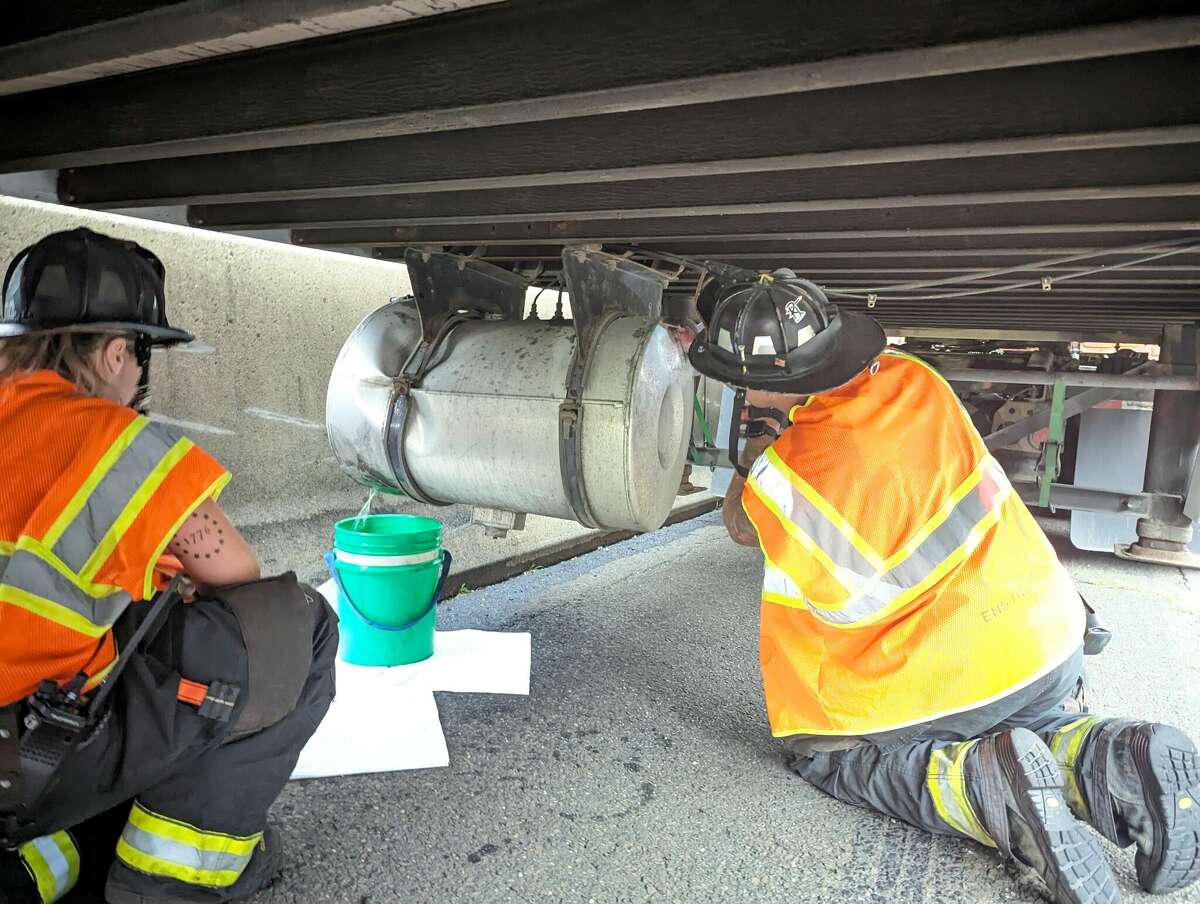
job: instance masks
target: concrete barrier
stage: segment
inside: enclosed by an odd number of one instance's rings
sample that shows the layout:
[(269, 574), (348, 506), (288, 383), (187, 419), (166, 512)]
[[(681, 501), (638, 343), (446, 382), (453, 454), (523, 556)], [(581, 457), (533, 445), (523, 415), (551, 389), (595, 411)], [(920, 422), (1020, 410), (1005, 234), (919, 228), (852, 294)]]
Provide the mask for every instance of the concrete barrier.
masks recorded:
[(365, 315), (394, 296), (411, 292), (406, 269), (403, 265), (56, 205), (0, 196), (0, 262), (5, 268), (16, 252), (51, 232), (83, 226), (143, 244), (161, 258), (166, 268), (168, 311), (171, 322), (196, 334), (195, 347), (155, 353), (150, 411), (172, 423), (222, 461), (235, 476), (222, 501), (233, 519), (243, 527), (307, 518), (361, 504), (366, 492), (346, 478), (332, 456), (324, 431), (325, 394), (331, 367), (347, 335)]

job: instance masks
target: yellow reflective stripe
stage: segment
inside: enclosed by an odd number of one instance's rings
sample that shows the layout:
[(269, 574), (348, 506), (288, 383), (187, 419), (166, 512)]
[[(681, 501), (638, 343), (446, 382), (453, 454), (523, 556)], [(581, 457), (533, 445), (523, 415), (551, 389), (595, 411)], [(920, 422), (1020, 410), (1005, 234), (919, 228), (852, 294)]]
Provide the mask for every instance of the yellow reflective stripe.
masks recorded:
[(810, 395), (801, 403), (793, 406), (789, 411), (789, 420), (795, 420), (795, 413), (810, 406), (815, 402), (817, 397), (814, 395)]
[[(856, 588), (847, 587), (846, 580), (850, 573), (836, 565), (825, 551), (782, 511), (751, 476), (747, 481), (757, 498), (774, 514), (786, 531), (817, 559), (825, 570), (847, 589), (848, 598), (835, 603), (814, 600), (806, 595), (799, 598), (779, 594), (764, 586), (764, 599), (797, 608), (802, 606), (811, 610), (827, 624), (845, 627), (859, 627), (872, 624), (895, 612), (936, 584), (971, 555), (985, 536), (1001, 518), (1003, 506), (1011, 493), (1011, 486), (1006, 481), (1000, 486), (991, 502), (992, 506), (975, 524), (959, 544), (914, 584), (902, 588), (886, 581), (891, 569), (880, 571), (872, 575), (858, 575), (863, 582)], [(908, 551), (905, 560), (946, 521), (957, 505), (978, 486), (986, 469), (992, 466), (992, 460), (988, 457), (955, 492), (951, 505), (943, 507), (946, 515), (939, 515), (928, 532), (922, 531), (916, 546)], [(868, 597), (877, 608), (864, 613), (854, 612), (851, 618), (835, 620), (822, 616), (820, 611), (843, 612)], [(885, 600), (879, 596), (890, 589), (898, 591), (895, 596)], [(890, 567), (897, 568), (903, 562), (896, 562)], [(776, 565), (777, 570), (788, 573)]]
[[(983, 827), (970, 804), (966, 789), (964, 768), (966, 757), (977, 741), (969, 741), (959, 744), (953, 744), (933, 750), (930, 759), (927, 776), (927, 789), (939, 817), (953, 830), (988, 846), (996, 847), (995, 842)], [(951, 760), (948, 751), (954, 754)]]
[(985, 471), (992, 462), (991, 456), (985, 456), (976, 467), (950, 495), (943, 504), (896, 553), (889, 557), (884, 563), (884, 570), (891, 570), (910, 557), (929, 536), (949, 518), (955, 508), (981, 481)]
[(20, 846), (19, 854), (25, 866), (35, 883), (42, 904), (51, 904), (58, 899), (56, 878), (50, 866), (32, 841)]
[(27, 536), (22, 536), (18, 542), (14, 551), (21, 550), (32, 554), (52, 568), (86, 594), (97, 598), (109, 595), (124, 589), (114, 585), (94, 582), (77, 575), (49, 549), (35, 539)]
[(195, 446), (191, 440), (185, 438), (178, 441), (160, 462), (130, 499), (123, 510), (80, 571), (80, 577), (89, 582), (112, 554), (122, 538), (171, 471)]
[(11, 556), (16, 549), (16, 543), (5, 541), (0, 541), (0, 556)]
[(216, 499), (231, 479), (230, 473), (224, 473), (206, 489), (187, 507), (174, 525), (173, 525), (149, 559), (144, 578), (143, 598), (150, 599), (155, 593), (153, 575), (159, 559), (163, 554), (167, 547), (177, 534), (188, 517), (208, 498)]
[[(5, 582), (0, 584), (0, 599), (90, 637), (101, 637), (110, 630), (111, 625), (96, 624), (90, 618), (62, 603)], [(15, 545), (10, 555), (20, 550), (33, 556), (60, 575), (83, 595), (97, 600), (124, 591), (112, 585), (97, 584), (82, 580), (52, 553), (31, 537), (23, 536)]]
[(48, 547), (54, 547), (63, 533), (83, 508), (92, 492), (142, 430), (150, 424), (149, 420), (139, 416), (128, 425), (104, 454), (82, 485), (53, 523), (42, 539), (43, 543)]
[(78, 882), (80, 867), (80, 856), (73, 839), (67, 831), (61, 831), (51, 835), (38, 837), (18, 847), (18, 853), (35, 882), (42, 904), (52, 904), (67, 894)]
[(1087, 809), (1075, 770), (1075, 765), (1082, 743), (1093, 728), (1103, 721), (1100, 717), (1086, 716), (1072, 722), (1056, 731), (1052, 736), (1049, 747), (1060, 767), (1064, 780), (1064, 796), (1073, 813), (1086, 820), (1088, 816)]
[(4, 603), (17, 606), (56, 623), (90, 637), (99, 638), (109, 631), (110, 627), (97, 625), (70, 609), (55, 602), (8, 585), (0, 584), (0, 596)]
[(954, 757), (951, 773), (953, 780), (951, 784), (951, 790), (961, 812), (965, 815), (971, 836), (982, 843), (991, 846), (995, 846), (994, 842), (983, 826), (970, 803), (966, 790), (965, 767), (966, 757), (974, 745), (974, 741), (957, 745), (957, 752)]
[(939, 581), (971, 555), (985, 536), (1000, 520), (1002, 503), (1006, 501), (1011, 489), (1002, 492), (997, 501), (997, 506), (991, 510), (979, 521), (960, 545), (931, 571), (927, 577), (898, 596), (884, 613), (894, 610), (927, 590)]
[(884, 562), (882, 556), (862, 537), (837, 509), (799, 475), (788, 466), (773, 448), (768, 448), (764, 454), (786, 480), (818, 510), (873, 567), (882, 569)]
[[(756, 497), (775, 517), (784, 530), (815, 558), (824, 570), (840, 584), (843, 583), (838, 576), (843, 570), (838, 567), (821, 547), (798, 525), (785, 515), (754, 477), (750, 475), (746, 480), (746, 484), (752, 491)], [(828, 602), (810, 601), (820, 608), (836, 609), (842, 604), (838, 602)], [(761, 538), (762, 533), (759, 525), (754, 524)], [(846, 588), (848, 595), (850, 590)]]
[(135, 802), (130, 814), (129, 823), (144, 831), (204, 851), (245, 856), (252, 854), (262, 836), (262, 832), (247, 836), (236, 836), (223, 833), (202, 831), (184, 822), (154, 813), (139, 802)]
[(171, 877), (190, 884), (221, 888), (229, 887), (236, 882), (251, 859), (263, 833), (243, 837), (203, 831), (185, 823), (155, 814), (136, 801), (117, 847), (117, 857), (132, 868), (153, 875)]
[(155, 857), (134, 848), (122, 837), (117, 842), (117, 857), (127, 865), (143, 873), (173, 878), (185, 883), (220, 888), (226, 888), (235, 884), (242, 872), (233, 870), (209, 870), (185, 865)]
[(936, 811), (943, 821), (956, 831), (962, 832), (957, 819), (944, 799), (943, 772), (949, 768), (949, 761), (941, 749), (935, 749), (931, 755), (927, 776), (927, 788)]
[[(972, 530), (963, 543), (933, 569), (921, 581), (899, 594), (886, 606), (868, 618), (856, 623), (856, 625), (868, 625), (884, 617), (900, 608), (932, 587), (973, 553), (986, 533), (1000, 520), (1001, 514), (1000, 507), (998, 506), (986, 515)], [(1009, 494), (1006, 490), (1004, 498)]]

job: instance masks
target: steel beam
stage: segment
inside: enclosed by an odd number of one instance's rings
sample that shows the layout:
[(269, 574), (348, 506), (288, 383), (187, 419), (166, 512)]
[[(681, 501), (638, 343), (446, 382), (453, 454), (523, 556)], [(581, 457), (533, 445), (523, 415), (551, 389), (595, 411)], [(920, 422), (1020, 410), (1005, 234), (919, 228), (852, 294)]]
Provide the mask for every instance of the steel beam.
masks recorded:
[[(902, 244), (892, 240), (872, 242), (871, 247), (852, 250), (828, 248), (806, 241), (762, 241), (749, 253), (771, 257), (777, 254), (791, 254), (795, 260), (862, 262), (864, 266), (879, 264), (886, 266), (907, 259), (918, 260), (929, 257), (978, 268), (993, 268), (999, 263), (1018, 263), (1013, 258), (1029, 258), (1027, 262), (1070, 254), (1095, 253), (1094, 262), (1112, 258), (1126, 259), (1132, 255), (1121, 248), (1157, 239), (1115, 233), (1107, 235), (1094, 233), (1085, 237), (1089, 247), (1079, 247), (1079, 240), (1072, 241), (1069, 235), (1045, 234), (1037, 238), (1038, 248), (1020, 247), (1030, 243), (1017, 241), (1005, 236), (983, 236), (973, 243), (970, 236), (950, 237), (939, 243)], [(728, 254), (747, 253), (744, 244), (715, 242), (702, 238), (693, 240), (685, 245), (650, 242), (638, 243), (637, 252), (664, 252), (700, 258), (724, 259)], [(1200, 263), (1200, 253), (1184, 252), (1172, 257), (1171, 261), (1182, 265)], [(499, 243), (485, 247), (516, 247)], [(521, 248), (522, 252), (538, 246), (529, 245)]]
[[(446, 226), (574, 221), (588, 221), (751, 216), (860, 211), (882, 211), (1022, 205), (1023, 212), (1035, 209), (1034, 205), (1086, 204), (1095, 201), (1193, 198), (1200, 197), (1200, 181), (1138, 185), (1101, 185), (1073, 188), (893, 195), (870, 197), (819, 197), (806, 199), (658, 207), (637, 206), (590, 209), (508, 211), (512, 206), (468, 195), (463, 201), (464, 213), (451, 212), (439, 196), (429, 196), (435, 203), (420, 205), (421, 196), (396, 196), (200, 206), (189, 209), (189, 223), (221, 229), (301, 228), (329, 226)], [(475, 213), (481, 205), (500, 209)]]
[[(894, 268), (898, 265), (927, 273), (935, 263), (959, 264), (963, 271), (1006, 265), (1014, 266), (1023, 263), (1013, 258), (1029, 258), (1025, 263), (1062, 255), (1098, 253), (1088, 260), (1096, 262), (1112, 257), (1128, 257), (1129, 254), (1102, 247), (974, 248), (925, 247), (908, 250), (816, 251), (797, 250), (803, 243), (788, 244), (775, 242), (762, 250), (746, 253), (739, 244), (725, 247), (712, 244), (684, 249), (641, 245), (635, 257), (643, 256), (641, 252), (667, 251), (687, 257), (741, 262), (749, 266), (754, 262), (763, 262), (772, 267), (779, 261), (791, 262), (806, 273), (817, 267), (838, 268), (850, 263), (876, 270)], [(482, 256), (492, 261), (519, 261), (558, 260), (560, 255), (552, 246), (540, 245), (527, 246), (496, 244), (483, 246)], [(1200, 254), (1182, 253), (1170, 259), (1182, 262), (1177, 269), (1189, 271), (1200, 270)], [(387, 246), (375, 248), (372, 255), (381, 259), (404, 259), (403, 247)], [(1155, 263), (1140, 267), (1147, 270), (1173, 270), (1175, 265), (1159, 266)]]
[[(364, 196), (454, 193), (671, 180), (669, 190), (678, 196), (691, 184), (711, 189), (712, 179), (786, 172), (772, 180), (726, 179), (731, 191), (743, 192), (757, 184), (796, 187), (798, 174), (818, 170), (804, 181), (828, 187), (839, 169), (850, 170), (839, 178), (860, 183), (876, 172), (883, 183), (918, 188), (922, 173), (936, 174), (943, 185), (959, 172), (977, 189), (990, 173), (1020, 179), (1023, 186), (1036, 187), (1039, 173), (1051, 168), (1061, 184), (1090, 160), (1137, 163), (1144, 156), (1150, 172), (1161, 173), (1161, 163), (1193, 158), (1162, 154), (1161, 149), (1200, 142), (1200, 125), (1173, 126), (882, 147), (850, 147), (824, 151), (574, 169), (576, 145), (530, 135), (528, 140), (547, 153), (541, 160), (526, 162), (527, 173), (464, 175), (497, 169), (505, 148), (495, 146), (504, 134), (492, 134), (487, 144), (492, 153), (481, 154), (471, 132), (447, 137), (464, 145), (443, 161), (442, 178), (423, 178), (396, 169), (394, 161), (419, 157), (421, 139), (403, 138), (234, 154), (223, 154), (66, 170), (60, 182), (61, 198), (69, 203), (103, 207), (154, 204), (201, 204)], [(595, 148), (613, 159), (645, 158), (654, 152), (620, 130), (605, 147)], [(676, 150), (689, 157), (697, 152), (682, 145)], [(628, 186), (644, 192), (667, 186)], [(1014, 158), (1021, 158), (1019, 172), (1013, 172)], [(1160, 148), (1156, 158), (1143, 150)], [(1107, 182), (1131, 181), (1120, 176)]]
[(1200, 379), (1195, 374), (1181, 375), (1122, 375), (1087, 372), (1042, 372), (1029, 369), (1011, 370), (989, 369), (943, 369), (938, 372), (948, 381), (954, 383), (990, 383), (1051, 386), (1062, 376), (1064, 385), (1113, 389), (1145, 390), (1200, 391)]
[[(1178, 515), (1181, 507), (1181, 500), (1175, 496), (1145, 493), (1126, 493), (1088, 488), (1056, 483), (1051, 486), (1051, 504), (1056, 509), (1131, 514), (1156, 517)], [(1014, 487), (1027, 504), (1038, 505), (1038, 484), (1025, 482), (1014, 482)]]
[(364, 28), (371, 28), (489, 3), (497, 0), (402, 0), (398, 3), (376, 0), (186, 0), (116, 18), (55, 32), (0, 48), (0, 95), (13, 94), (246, 51)]
[(1043, 342), (1098, 341), (1120, 343), (1154, 342), (1158, 336), (1152, 323), (1143, 323), (1125, 330), (1111, 328), (1106, 324), (1099, 327), (1093, 322), (1078, 329), (1053, 329), (1041, 324), (1020, 328), (968, 327), (949, 325), (934, 326), (924, 325), (897, 325), (893, 334), (912, 339), (958, 339), (988, 341), (1039, 341)]
[[(0, 156), (13, 171), (487, 127), (799, 95), (928, 78), (1167, 52), (1200, 44), (1200, 15), (1174, 15), (1114, 22), (1111, 7), (1057, 9), (1055, 4), (978, 5), (962, 15), (948, 18), (933, 0), (891, 8), (865, 0), (809, 7), (779, 0), (747, 4), (732, 18), (719, 0), (694, 0), (683, 17), (674, 5), (621, 0), (577, 0), (568, 11), (537, 3), (499, 5), (466, 17), (436, 17), (430, 21), (208, 61), (203, 64), (54, 89), (54, 97), (14, 96), (0, 103)], [(1125, 17), (1188, 9), (1188, 5), (1161, 1), (1127, 5)], [(612, 52), (591, 57), (576, 53), (580, 35)], [(246, 103), (213, 104), (213, 99), (235, 94)]]
[[(1065, 235), (1071, 244), (1078, 244), (1082, 235), (1122, 234), (1121, 244), (1150, 239), (1145, 234), (1168, 239), (1200, 231), (1200, 219), (1071, 223), (1064, 220), (1043, 223), (984, 226), (951, 226), (865, 229), (861, 228), (822, 229), (834, 215), (827, 214), (814, 218), (812, 227), (751, 222), (745, 225), (746, 232), (732, 231), (738, 224), (719, 217), (715, 223), (698, 218), (625, 224), (608, 221), (597, 223), (525, 223), (502, 226), (489, 225), (418, 227), (318, 228), (293, 230), (294, 243), (313, 246), (360, 245), (475, 245), (504, 242), (559, 245), (582, 241), (613, 244), (718, 241), (727, 243), (773, 241), (836, 241), (844, 251), (849, 243), (864, 240), (922, 240), (932, 238), (1012, 236), (1025, 243), (1030, 236)], [(957, 211), (956, 216), (970, 215), (970, 211)], [(861, 246), (863, 253), (870, 253), (870, 247)]]

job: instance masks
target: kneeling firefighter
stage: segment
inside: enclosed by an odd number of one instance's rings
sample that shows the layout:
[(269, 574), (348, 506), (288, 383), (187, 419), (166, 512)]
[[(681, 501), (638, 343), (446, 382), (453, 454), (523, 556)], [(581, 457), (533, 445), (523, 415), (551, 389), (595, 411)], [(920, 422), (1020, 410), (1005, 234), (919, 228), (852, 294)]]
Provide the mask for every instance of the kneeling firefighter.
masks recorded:
[[(265, 818), (332, 698), (337, 622), (321, 596), (289, 575), (262, 581), (257, 558), (215, 502), (230, 474), (202, 449), (130, 407), (147, 387), (151, 347), (191, 340), (166, 322), (163, 267), (154, 255), (134, 244), (80, 229), (53, 234), (20, 253), (7, 270), (0, 335), (0, 684), (0, 903), (53, 902), (76, 886), (110, 902), (221, 902), (245, 899), (270, 882), (281, 864), (278, 835)], [(196, 588), (193, 601), (176, 605), (184, 577)]]
[(1084, 605), (1046, 538), (987, 449), (949, 385), (924, 362), (885, 348), (885, 335), (872, 319), (836, 309), (813, 283), (781, 270), (752, 283), (713, 285), (700, 299), (707, 327), (689, 351), (697, 371), (738, 388), (748, 438), (724, 504), (727, 532), (740, 544), (760, 547), (766, 559), (761, 599), (760, 660), (772, 734), (786, 740), (788, 765), (809, 782), (845, 802), (887, 814), (930, 832), (973, 839), (1035, 869), (1059, 902), (1110, 902), (1119, 899), (1113, 876), (1085, 821), (1117, 846), (1137, 845), (1136, 870), (1142, 888), (1158, 894), (1180, 889), (1200, 877), (1200, 766), (1194, 745), (1176, 729), (1160, 724), (1087, 715), (1083, 700)]

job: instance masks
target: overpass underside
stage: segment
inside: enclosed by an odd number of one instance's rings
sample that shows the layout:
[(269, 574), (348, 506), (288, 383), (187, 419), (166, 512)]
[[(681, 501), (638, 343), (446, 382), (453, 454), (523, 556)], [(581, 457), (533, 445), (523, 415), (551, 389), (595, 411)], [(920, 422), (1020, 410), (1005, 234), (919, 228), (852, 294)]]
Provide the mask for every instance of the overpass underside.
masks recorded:
[(1171, 0), (1080, 0), (1076, 2), (894, 3), (848, 0), (836, 3), (600, 0), (394, 3), (319, 0), (157, 3), (125, 0), (42, 9), (30, 2), (0, 38), (0, 172), (57, 170), (61, 202), (108, 209), (185, 204), (192, 225), (221, 230), (289, 229), (293, 242), (400, 259), (409, 246), (474, 255), (522, 273), (536, 286), (558, 286), (564, 244), (599, 244), (675, 275), (668, 299), (686, 305), (699, 274), (672, 261), (673, 256), (721, 260), (753, 268), (788, 266), (822, 284), (847, 308), (871, 312), (895, 335), (1156, 341), (1166, 325), (1200, 321), (1200, 19), (1194, 3)]

